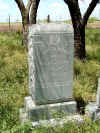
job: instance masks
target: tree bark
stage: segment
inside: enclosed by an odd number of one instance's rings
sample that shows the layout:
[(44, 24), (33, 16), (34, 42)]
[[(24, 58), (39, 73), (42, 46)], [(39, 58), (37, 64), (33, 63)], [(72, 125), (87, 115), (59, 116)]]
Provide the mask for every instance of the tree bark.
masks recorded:
[(22, 22), (23, 30), (27, 29), (26, 28), (26, 25), (30, 24), (29, 23), (29, 15), (25, 10), (22, 16)]
[(72, 20), (72, 22), (74, 30), (74, 53), (75, 57), (82, 60), (85, 59), (86, 55), (85, 46), (85, 28), (86, 27), (82, 26), (82, 17), (80, 11), (79, 5), (78, 4), (78, 0), (69, 0), (65, 1), (67, 2), (70, 13)]
[(36, 2), (32, 2), (31, 10), (30, 15), (30, 24), (36, 24), (36, 19), (37, 13)]
[(72, 20), (72, 22), (74, 30), (74, 44), (75, 50), (74, 54), (76, 58), (77, 57), (79, 59), (83, 59), (81, 60), (85, 59), (86, 55), (85, 44), (85, 27), (87, 23), (88, 19), (95, 7), (99, 0), (92, 0), (91, 3), (90, 3), (88, 8), (83, 17), (84, 18), (82, 18), (79, 6), (78, 0), (64, 0), (65, 2), (68, 6)]
[(30, 24), (36, 24), (36, 22), (37, 12), (40, 0), (33, 0), (32, 2), (30, 16)]
[(25, 13), (23, 17), (22, 15), (22, 21), (23, 29), (22, 33), (23, 31), (22, 36), (22, 45), (24, 45), (27, 49), (27, 36), (28, 32), (29, 20), (29, 16), (26, 12), (26, 15)]
[(85, 27), (80, 27), (82, 28), (78, 27), (74, 29), (74, 44), (75, 52), (74, 53), (76, 58), (83, 60), (84, 60), (86, 56), (85, 45)]
[(28, 27), (30, 24), (36, 24), (36, 21), (37, 11), (40, 0), (28, 0), (27, 6), (25, 7), (23, 0), (15, 0), (15, 2), (16, 2), (21, 13), (22, 19), (23, 32), (22, 39), (22, 45), (25, 45), (27, 48), (27, 41)]

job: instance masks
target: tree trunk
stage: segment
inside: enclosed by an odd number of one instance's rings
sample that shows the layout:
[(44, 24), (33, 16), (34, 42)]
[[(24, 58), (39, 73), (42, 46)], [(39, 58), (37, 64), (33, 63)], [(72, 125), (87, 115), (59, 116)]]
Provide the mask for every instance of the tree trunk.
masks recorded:
[(74, 30), (74, 49), (75, 47), (74, 53), (75, 57), (77, 57), (79, 59), (85, 59), (85, 53), (86, 55), (85, 48), (85, 26), (82, 25), (82, 18), (80, 10), (78, 3), (78, 0), (67, 0), (67, 1), (65, 0), (65, 1), (68, 5), (68, 6), (72, 20), (72, 22)]
[(27, 48), (27, 41), (28, 27), (30, 24), (36, 24), (36, 21), (37, 11), (40, 0), (28, 0), (28, 2), (26, 6), (24, 4), (24, 0), (15, 0), (15, 1), (17, 4), (21, 13), (22, 19), (23, 32), (22, 39), (22, 45), (25, 45)]
[(23, 17), (22, 15), (22, 20), (23, 28), (22, 41), (22, 45), (25, 45), (27, 49), (27, 36), (28, 32), (29, 20), (29, 15), (26, 13), (25, 12)]
[(74, 53), (76, 58), (83, 60), (84, 60), (86, 56), (85, 45), (85, 27), (80, 27), (82, 28), (78, 27), (76, 28), (74, 28), (74, 42), (75, 52)]
[(33, 0), (32, 2), (30, 14), (30, 24), (36, 24), (36, 22), (37, 12), (40, 0)]
[(23, 30), (25, 30), (27, 24), (29, 24), (29, 13), (28, 15), (27, 11), (24, 11), (22, 15), (22, 20)]
[(36, 2), (33, 2), (32, 5), (30, 15), (30, 24), (36, 24), (37, 11)]
[(96, 4), (100, 1), (98, 0), (91, 0), (91, 1), (88, 8), (87, 9), (83, 17), (82, 19), (82, 17), (79, 6), (78, 0), (64, 0), (65, 2), (68, 6), (72, 20), (72, 22), (74, 30), (74, 41), (75, 53), (75, 57), (77, 57), (79, 59), (85, 59), (86, 55), (85, 46), (85, 27), (87, 23), (89, 17), (96, 6)]

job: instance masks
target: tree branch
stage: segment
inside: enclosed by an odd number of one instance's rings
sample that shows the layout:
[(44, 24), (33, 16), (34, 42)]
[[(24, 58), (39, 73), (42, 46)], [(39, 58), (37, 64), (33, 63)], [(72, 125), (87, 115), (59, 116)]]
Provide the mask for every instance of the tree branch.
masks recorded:
[(67, 3), (70, 13), (71, 19), (72, 19), (72, 23), (74, 28), (78, 28), (76, 27), (80, 25), (81, 27), (82, 19), (82, 18), (80, 10), (78, 3), (78, 0), (64, 0), (65, 2), (66, 3)]
[(40, 2), (40, 0), (36, 0), (36, 6), (37, 10)]
[(65, 3), (68, 4), (72, 3), (72, 0), (64, 0)]
[(21, 14), (22, 16), (25, 10), (25, 6), (22, 0), (15, 0), (15, 1), (17, 4), (20, 10)]
[(32, 0), (31, 8), (30, 15), (30, 24), (36, 24), (36, 19), (38, 7), (40, 0)]
[(32, 4), (32, 0), (29, 0), (27, 5), (26, 8), (29, 13), (30, 8)]
[(99, 1), (100, 0), (92, 0), (91, 3), (90, 3), (88, 8), (83, 17), (82, 24), (84, 27), (86, 25), (89, 17), (96, 6)]

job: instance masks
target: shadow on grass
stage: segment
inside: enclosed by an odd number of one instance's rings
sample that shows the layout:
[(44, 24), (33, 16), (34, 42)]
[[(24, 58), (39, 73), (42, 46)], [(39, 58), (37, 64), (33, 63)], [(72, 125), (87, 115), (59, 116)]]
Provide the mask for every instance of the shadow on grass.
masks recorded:
[(77, 98), (75, 99), (77, 103), (78, 114), (79, 113), (83, 115), (85, 114), (85, 107), (87, 103), (86, 103), (82, 97)]

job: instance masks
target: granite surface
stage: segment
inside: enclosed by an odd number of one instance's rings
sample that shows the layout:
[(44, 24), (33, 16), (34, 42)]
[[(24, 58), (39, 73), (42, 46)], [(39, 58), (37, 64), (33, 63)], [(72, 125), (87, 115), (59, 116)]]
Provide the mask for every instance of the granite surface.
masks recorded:
[(62, 118), (66, 116), (70, 116), (77, 113), (77, 109), (76, 107), (77, 105), (75, 101), (72, 101), (60, 103), (51, 104), (41, 105), (35, 105), (35, 104), (31, 97), (29, 96), (30, 97), (25, 97), (25, 111), (29, 120), (33, 121), (44, 120), (54, 119), (58, 118)]
[(42, 25), (37, 24), (32, 26), (29, 29), (28, 43), (29, 70), (29, 83), (30, 93), (32, 96), (32, 98), (36, 104), (44, 104), (60, 102), (68, 101), (72, 99), (73, 78), (73, 55), (74, 43), (73, 30), (71, 26), (70, 25), (62, 24), (40, 24)]
[(100, 108), (98, 107), (96, 102), (92, 102), (88, 104), (85, 108), (85, 112), (92, 120), (97, 121), (99, 120), (100, 122)]

